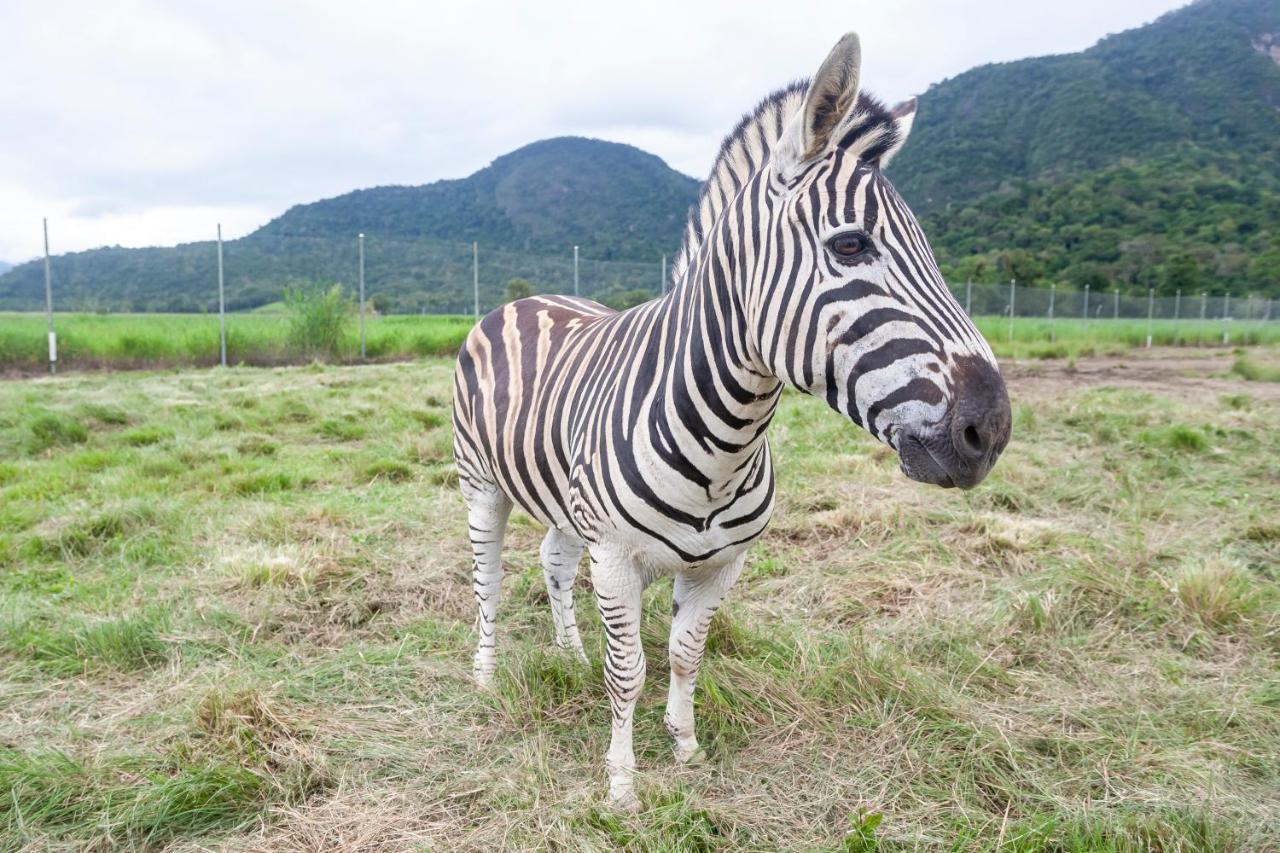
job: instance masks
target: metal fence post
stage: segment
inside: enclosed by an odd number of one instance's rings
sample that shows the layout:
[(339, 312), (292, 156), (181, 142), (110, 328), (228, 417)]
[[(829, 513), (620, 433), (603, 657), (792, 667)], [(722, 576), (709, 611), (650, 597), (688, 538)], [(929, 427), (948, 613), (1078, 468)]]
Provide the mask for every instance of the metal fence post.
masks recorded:
[(1229, 344), (1229, 339), (1230, 335), (1229, 330), (1226, 324), (1229, 318), (1230, 296), (1228, 291), (1224, 297), (1223, 312), (1222, 316), (1223, 324), (1223, 337), (1222, 342), (1224, 346)]
[(1011, 279), (1010, 286), (1009, 312), (1008, 335), (1008, 341), (1011, 345), (1014, 335), (1014, 325), (1015, 303), (1016, 295), (1015, 291), (1016, 285), (1016, 279)]
[(1087, 338), (1089, 330), (1089, 318), (1088, 309), (1090, 290), (1090, 284), (1086, 283), (1084, 291), (1083, 302), (1083, 307), (1082, 311), (1083, 315), (1085, 336)]
[(53, 322), (51, 265), (49, 251), (47, 217), (43, 221), (44, 247), (44, 267), (46, 306), (47, 334), (49, 369), (51, 375), (56, 374), (57, 349), (55, 328)]
[(1048, 312), (1048, 316), (1050, 331), (1050, 336), (1051, 342), (1056, 342), (1056, 329), (1054, 321), (1054, 313), (1056, 290), (1056, 283), (1051, 284)]
[(971, 279), (967, 281), (966, 290), (966, 298), (965, 309), (966, 315), (972, 317), (971, 305), (972, 289), (972, 281)]
[(667, 291), (667, 279), (666, 264), (667, 258), (664, 253), (661, 257), (661, 269), (660, 292), (661, 294), (665, 295)]
[(1202, 342), (1207, 305), (1207, 292), (1202, 292), (1200, 310), (1199, 324), (1197, 328), (1197, 347), (1201, 346)]
[(358, 233), (358, 275), (359, 297), (359, 322), (360, 344), (360, 357), (363, 361), (366, 357), (365, 301), (364, 247), (364, 233)]
[(480, 316), (479, 287), (478, 284), (478, 242), (473, 241), (473, 283), (474, 305), (474, 317), (478, 320)]
[(1147, 349), (1151, 348), (1151, 338), (1152, 328), (1156, 320), (1156, 287), (1147, 287)]
[(575, 297), (579, 296), (579, 246), (573, 246), (574, 262), (574, 293)]
[(1181, 290), (1177, 289), (1175, 297), (1175, 305), (1174, 332), (1173, 336), (1174, 340), (1174, 346), (1179, 345), (1180, 339), (1179, 333), (1180, 325), (1180, 314)]
[(1118, 287), (1114, 291), (1114, 302), (1113, 319), (1118, 321), (1119, 315), (1119, 309), (1120, 291)]
[(227, 348), (226, 341), (225, 308), (224, 268), (223, 255), (223, 242), (220, 222), (217, 226), (217, 268), (219, 303), (220, 358), (220, 365), (225, 368), (227, 364)]

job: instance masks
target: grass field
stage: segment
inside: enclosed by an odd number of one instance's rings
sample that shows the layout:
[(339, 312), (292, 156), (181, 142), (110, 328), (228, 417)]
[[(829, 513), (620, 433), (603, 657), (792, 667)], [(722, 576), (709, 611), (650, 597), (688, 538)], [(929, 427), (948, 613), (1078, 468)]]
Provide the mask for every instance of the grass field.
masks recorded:
[[(64, 369), (125, 369), (212, 366), (219, 361), (218, 318), (214, 315), (172, 314), (61, 314), (56, 316), (60, 366)], [(1015, 318), (1012, 342), (1006, 317), (978, 317), (976, 323), (1001, 356), (1053, 359), (1117, 353), (1146, 345), (1147, 323), (1139, 320), (1058, 320), (1053, 323), (1035, 318)], [(455, 353), (472, 322), (468, 317), (396, 315), (370, 318), (366, 325), (366, 354), (371, 361), (398, 360)], [(277, 302), (269, 310), (228, 315), (228, 364), (270, 366), (308, 361), (288, 345), (289, 318)], [(1280, 323), (1157, 321), (1152, 328), (1155, 346), (1202, 346), (1280, 344)], [(47, 370), (46, 322), (43, 314), (0, 312), (0, 371), (35, 373)], [(353, 361), (359, 352), (357, 325), (350, 322), (340, 354), (342, 360)]]
[[(602, 636), (590, 605), (580, 608), (591, 668), (556, 653), (537, 554), (541, 531), (526, 517), (513, 519), (501, 627), (502, 673), (492, 694), (469, 683), (472, 609), (464, 514), (449, 461), (449, 360), (350, 367), (72, 375), (0, 383), (0, 849), (594, 849), (1268, 850), (1280, 846), (1280, 387), (1230, 376), (1231, 354), (1160, 351), (1156, 357), (1024, 362), (1007, 367), (1016, 415), (1014, 441), (987, 484), (966, 494), (906, 482), (887, 451), (813, 400), (787, 394), (771, 434), (779, 467), (779, 512), (715, 626), (697, 697), (706, 766), (675, 767), (661, 723), (671, 582), (650, 589), (644, 632), (650, 670), (636, 728), (641, 815), (619, 815), (603, 806), (608, 709), (600, 675)], [(1258, 369), (1276, 370), (1276, 350), (1249, 353)]]
[[(1102, 319), (1087, 322), (1075, 319), (1014, 318), (1011, 340), (1008, 317), (978, 316), (975, 323), (999, 355), (1045, 359), (1077, 357), (1103, 353), (1116, 354), (1128, 349), (1146, 348), (1149, 328), (1146, 320)], [(1157, 347), (1202, 347), (1268, 345), (1280, 344), (1280, 322), (1246, 322), (1207, 320), (1202, 323), (1197, 320), (1156, 320), (1150, 326), (1152, 344)]]
[[(210, 366), (219, 364), (219, 328), (217, 315), (175, 314), (58, 314), (56, 319), (59, 365), (65, 369), (107, 368), (124, 369)], [(370, 360), (390, 360), (454, 354), (473, 323), (470, 318), (407, 315), (369, 318), (366, 324), (366, 354)], [(288, 344), (289, 317), (279, 312), (256, 312), (227, 315), (228, 363), (264, 366), (304, 361)], [(36, 372), (47, 370), (46, 320), (43, 314), (0, 312), (0, 370)], [(352, 360), (359, 352), (358, 326), (351, 321), (341, 355)]]

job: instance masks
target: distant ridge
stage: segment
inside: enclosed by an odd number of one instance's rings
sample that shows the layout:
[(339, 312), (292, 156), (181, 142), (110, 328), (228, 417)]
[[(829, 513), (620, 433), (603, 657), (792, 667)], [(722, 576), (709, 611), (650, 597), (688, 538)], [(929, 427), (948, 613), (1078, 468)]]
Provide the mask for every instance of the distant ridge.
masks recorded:
[(1108, 37), (1084, 52), (979, 67), (931, 87), (923, 97), (911, 139), (890, 170), (896, 186), (922, 217), (945, 273), (955, 280), (998, 281), (1145, 292), (1149, 288), (1168, 295), (1205, 291), (1280, 296), (1280, 4), (1280, 0), (1199, 0), (1139, 28)]
[[(285, 285), (315, 281), (354, 282), (355, 233), (368, 234), (367, 288), (393, 310), (471, 310), (471, 240), (482, 245), (482, 277), (492, 302), (510, 277), (522, 276), (543, 287), (564, 286), (572, 269), (541, 260), (547, 256), (569, 259), (576, 243), (584, 261), (644, 262), (650, 269), (633, 271), (622, 265), (608, 267), (609, 281), (590, 280), (592, 292), (621, 292), (659, 285), (661, 254), (675, 255), (689, 208), (696, 200), (700, 182), (668, 167), (660, 158), (629, 145), (577, 137), (562, 137), (535, 142), (500, 157), (469, 177), (417, 186), (382, 186), (294, 207), (246, 237), (226, 243), (228, 304), (244, 309), (278, 300)], [(212, 307), (213, 249), (208, 242), (165, 248), (105, 248), (58, 256), (54, 264), (59, 304), (67, 308), (126, 310), (206, 310)], [(32, 309), (43, 299), (42, 272), (34, 261), (0, 277), (0, 308)]]
[[(1280, 295), (1280, 0), (1198, 0), (1146, 26), (1108, 37), (1083, 52), (982, 66), (932, 86), (922, 97), (911, 139), (889, 170), (896, 187), (922, 218), (946, 277), (1080, 288)], [(319, 281), (354, 282), (354, 233), (368, 233), (368, 289), (391, 311), (469, 311), (472, 305), (470, 240), (480, 242), (482, 304), (497, 304), (508, 279), (523, 276), (537, 288), (566, 290), (571, 284), (571, 245), (581, 249), (583, 294), (624, 305), (658, 288), (660, 255), (675, 253), (688, 208), (696, 199), (699, 182), (668, 167), (657, 157), (628, 145), (564, 136), (524, 145), (468, 177), (417, 186), (377, 187), (294, 207), (254, 233), (227, 245), (229, 303), (247, 309), (278, 300), (285, 285)], [(207, 242), (167, 248), (101, 249), (55, 257), (56, 304), (65, 308), (128, 310), (208, 310), (212, 305), (213, 250)], [(0, 309), (38, 310), (43, 304), (43, 272), (36, 261), (0, 274)]]
[(924, 96), (910, 141), (894, 164), (895, 185), (920, 213), (935, 212), (950, 202), (974, 200), (1017, 179), (1065, 176), (1196, 148), (1240, 154), (1275, 154), (1280, 136), (1280, 65), (1264, 52), (1262, 40), (1280, 39), (1280, 0), (1198, 0), (1145, 26), (1106, 37), (1083, 52), (981, 66), (930, 87)]

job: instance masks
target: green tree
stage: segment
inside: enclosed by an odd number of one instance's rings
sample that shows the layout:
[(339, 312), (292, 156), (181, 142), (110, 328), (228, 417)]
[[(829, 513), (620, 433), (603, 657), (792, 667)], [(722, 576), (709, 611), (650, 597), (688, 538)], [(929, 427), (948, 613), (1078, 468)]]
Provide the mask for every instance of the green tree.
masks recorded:
[(513, 278), (508, 281), (504, 291), (504, 301), (509, 302), (535, 295), (537, 292), (533, 284), (527, 280), (522, 278)]
[(1167, 293), (1172, 293), (1178, 290), (1189, 293), (1200, 289), (1203, 279), (1199, 264), (1194, 256), (1189, 253), (1183, 252), (1175, 255), (1165, 263), (1161, 291)]
[(603, 298), (603, 302), (608, 306), (617, 310), (624, 310), (644, 303), (654, 298), (654, 294), (648, 290), (632, 289), (634, 290), (616, 291), (612, 292)]

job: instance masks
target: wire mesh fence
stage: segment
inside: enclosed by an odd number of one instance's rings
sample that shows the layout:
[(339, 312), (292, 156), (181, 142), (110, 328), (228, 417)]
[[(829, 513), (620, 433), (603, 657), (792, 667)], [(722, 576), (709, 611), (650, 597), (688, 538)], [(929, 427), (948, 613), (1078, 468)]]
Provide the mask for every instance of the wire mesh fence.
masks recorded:
[(1139, 294), (1123, 293), (1118, 288), (1109, 290), (1075, 289), (975, 283), (951, 283), (950, 288), (955, 297), (971, 316), (1000, 316), (1091, 321), (1112, 320), (1186, 320), (1197, 319), (1248, 322), (1280, 321), (1275, 299), (1257, 295), (1233, 296), (1204, 291), (1155, 296), (1153, 291)]
[[(187, 244), (169, 249), (111, 249), (108, 263), (88, 266), (85, 253), (52, 258), (53, 310), (105, 312), (126, 311), (231, 312), (254, 309), (280, 300), (285, 287), (342, 284), (351, 295), (362, 291), (361, 313), (479, 316), (524, 293), (575, 294), (621, 309), (654, 298), (671, 286), (669, 276), (674, 251), (643, 260), (592, 257), (571, 247), (550, 255), (512, 244), (493, 245), (365, 235), (349, 239), (272, 233), (270, 227), (238, 241)], [(1280, 342), (1280, 300), (1268, 296), (1176, 291), (1173, 295), (1050, 285), (1031, 287), (1011, 283), (951, 282), (952, 294), (992, 343), (1100, 339), (1138, 346)], [(6, 273), (9, 299), (45, 302), (50, 277), (29, 264)], [(104, 303), (103, 278), (114, 278), (128, 298)], [(50, 368), (56, 363), (56, 339), (51, 321), (48, 344)]]
[[(1122, 292), (1119, 288), (1104, 290), (1025, 286), (969, 282), (949, 285), (953, 295), (970, 316), (988, 321), (981, 324), (988, 337), (1004, 341), (1049, 340), (1090, 334), (1090, 330), (1129, 344), (1247, 343), (1280, 339), (1280, 301), (1268, 296), (1215, 294), (1204, 291), (1157, 296), (1153, 290), (1138, 294)], [(994, 318), (1009, 320), (1003, 331), (991, 325)]]
[[(484, 244), (386, 238), (367, 233), (364, 243), (364, 276), (367, 295), (393, 314), (482, 314), (510, 300), (509, 283), (519, 278), (539, 293), (573, 294), (575, 290), (582, 296), (617, 307), (626, 307), (661, 294), (668, 259), (657, 253), (650, 262), (593, 258), (580, 254), (576, 264), (571, 246), (562, 254), (550, 255)], [(359, 277), (357, 242), (353, 239), (349, 245), (328, 238), (288, 236), (227, 244), (228, 307), (232, 310), (276, 301), (283, 284), (314, 283), (341, 283), (350, 290)]]

